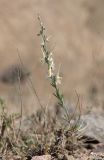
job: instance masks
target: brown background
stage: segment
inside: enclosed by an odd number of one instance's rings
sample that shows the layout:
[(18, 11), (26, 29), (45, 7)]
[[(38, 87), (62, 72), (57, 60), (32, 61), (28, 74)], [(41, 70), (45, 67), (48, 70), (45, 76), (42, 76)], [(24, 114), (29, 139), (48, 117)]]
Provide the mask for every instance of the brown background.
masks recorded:
[[(77, 100), (75, 90), (80, 94), (80, 99), (83, 107), (99, 107), (99, 111), (104, 105), (104, 0), (8, 0), (0, 0), (0, 74), (1, 74), (12, 65), (18, 64), (18, 54), (17, 49), (18, 49), (24, 64), (31, 73), (32, 77), (33, 84), (35, 87), (41, 100), (42, 104), (46, 105), (51, 98), (50, 105), (52, 105), (53, 99), (52, 94), (53, 90), (52, 90), (46, 77), (46, 73), (40, 63), (41, 54), (40, 47), (40, 42), (37, 36), (39, 29), (37, 18), (37, 14), (40, 14), (45, 25), (47, 29), (47, 33), (52, 36), (51, 45), (54, 50), (54, 56), (56, 64), (56, 70), (61, 62), (62, 65), (61, 70), (63, 76), (62, 87), (63, 93), (65, 94), (67, 101), (75, 104)], [(11, 85), (0, 82), (0, 95), (4, 98), (7, 105), (10, 111), (20, 110), (20, 100), (18, 90), (18, 85)], [(38, 103), (33, 93), (27, 83), (23, 83), (21, 88), (22, 92), (22, 96), (24, 112), (28, 114), (29, 113), (33, 112), (38, 105)]]

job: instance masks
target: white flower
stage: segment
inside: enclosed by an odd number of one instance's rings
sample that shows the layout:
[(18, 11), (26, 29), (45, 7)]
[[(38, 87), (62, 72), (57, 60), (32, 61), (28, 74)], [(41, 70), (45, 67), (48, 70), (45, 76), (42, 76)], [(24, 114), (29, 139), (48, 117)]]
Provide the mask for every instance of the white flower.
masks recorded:
[(61, 65), (60, 64), (59, 69), (56, 75), (56, 85), (61, 84), (62, 77), (60, 75), (60, 69)]
[(44, 46), (44, 42), (42, 42), (41, 44), (42, 48)]
[(53, 68), (49, 67), (48, 72), (48, 77), (51, 78), (53, 74), (52, 69)]
[(52, 36), (50, 36), (46, 38), (46, 41), (49, 42)]
[(55, 67), (54, 62), (52, 56), (49, 60), (49, 64), (52, 70), (54, 70), (54, 65)]
[(56, 77), (56, 85), (61, 84), (62, 77), (61, 76), (57, 74)]
[(54, 61), (52, 55), (53, 55), (52, 52), (48, 55), (49, 68), (49, 69), (53, 71), (55, 67)]

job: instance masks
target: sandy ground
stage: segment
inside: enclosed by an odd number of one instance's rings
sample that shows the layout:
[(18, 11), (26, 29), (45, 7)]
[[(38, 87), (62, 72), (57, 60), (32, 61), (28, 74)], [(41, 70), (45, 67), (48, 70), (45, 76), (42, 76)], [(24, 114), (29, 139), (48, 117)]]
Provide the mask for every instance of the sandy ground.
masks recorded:
[[(104, 1), (102, 0), (59, 0), (16, 0), (0, 0), (0, 75), (7, 69), (11, 66), (19, 63), (18, 56), (18, 50), (25, 67), (31, 72), (33, 84), (41, 100), (42, 104), (47, 104), (50, 98), (50, 104), (52, 104), (53, 98), (51, 95), (52, 91), (46, 78), (46, 73), (40, 63), (41, 54), (40, 49), (40, 42), (37, 36), (39, 29), (37, 18), (37, 13), (41, 13), (40, 14), (43, 20), (48, 31), (47, 33), (52, 36), (51, 44), (54, 51), (54, 56), (56, 63), (56, 70), (61, 62), (62, 66), (61, 71), (63, 76), (62, 89), (65, 95), (67, 100), (71, 103), (76, 103), (77, 99), (76, 97), (75, 90), (80, 95), (80, 99), (83, 107), (99, 107), (99, 110), (104, 107), (104, 69), (103, 71), (104, 63)], [(8, 105), (8, 108), (12, 111), (16, 110), (20, 110), (20, 92), (22, 92), (22, 97), (24, 113), (27, 114), (34, 111), (38, 104), (37, 100), (30, 87), (25, 83), (20, 86), (22, 91), (18, 90), (18, 85), (12, 85), (0, 82), (0, 96), (3, 97)]]

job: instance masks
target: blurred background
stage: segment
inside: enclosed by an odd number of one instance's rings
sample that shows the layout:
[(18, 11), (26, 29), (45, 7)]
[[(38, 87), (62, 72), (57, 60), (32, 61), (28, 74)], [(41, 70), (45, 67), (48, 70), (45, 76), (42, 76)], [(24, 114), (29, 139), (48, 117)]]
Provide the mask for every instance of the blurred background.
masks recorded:
[(21, 72), (29, 72), (29, 74), (32, 78), (32, 85), (34, 86), (42, 104), (45, 105), (49, 104), (51, 107), (55, 103), (55, 99), (52, 95), (53, 91), (49, 84), (47, 77), (47, 70), (40, 64), (41, 55), (40, 42), (39, 37), (36, 36), (39, 31), (39, 26), (37, 18), (37, 14), (39, 13), (47, 29), (47, 34), (52, 36), (50, 43), (54, 53), (54, 57), (56, 65), (56, 71), (61, 62), (61, 73), (63, 77), (62, 82), (61, 88), (66, 98), (66, 101), (70, 104), (76, 104), (77, 100), (76, 91), (79, 95), (81, 104), (83, 108), (87, 108), (96, 110), (100, 112), (104, 109), (104, 0), (36, 0), (0, 0), (0, 96), (4, 99), (9, 111), (20, 111), (21, 98), (22, 96), (22, 100), (23, 110), (24, 114), (28, 114), (34, 112), (39, 106), (37, 99), (34, 93), (33, 89), (31, 89), (31, 84), (29, 84), (27, 76), (23, 80), (19, 85), (15, 77), (17, 68), (15, 67), (21, 62), (18, 56), (18, 52), (22, 60), (25, 70), (20, 68)]

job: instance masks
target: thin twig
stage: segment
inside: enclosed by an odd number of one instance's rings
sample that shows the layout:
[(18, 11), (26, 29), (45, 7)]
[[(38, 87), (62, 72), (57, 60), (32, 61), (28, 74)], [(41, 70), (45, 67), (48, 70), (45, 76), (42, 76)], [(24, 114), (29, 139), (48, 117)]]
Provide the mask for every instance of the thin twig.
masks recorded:
[[(43, 111), (45, 111), (44, 108), (44, 107), (41, 103), (40, 99), (36, 90), (33, 84), (31, 77), (29, 75), (28, 80), (27, 78), (29, 85), (30, 83), (29, 87), (33, 90), (34, 94), (36, 97), (40, 106)], [(18, 53), (19, 60), (23, 68), (24, 68), (24, 65), (18, 50), (17, 49)]]
[(23, 108), (22, 94), (21, 86), (20, 81), (21, 74), (20, 76), (21, 73), (20, 73), (18, 69), (18, 86), (19, 92), (20, 106), (21, 110), (20, 111), (20, 122), (18, 131), (17, 136), (16, 142), (17, 141), (18, 143), (18, 140), (20, 132), (22, 122)]

